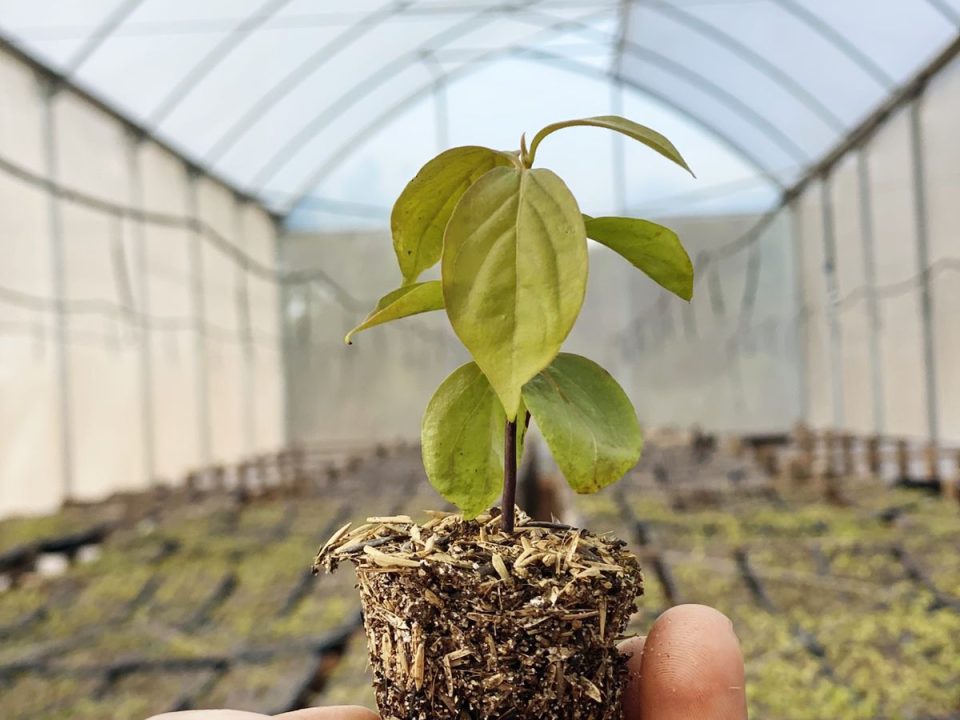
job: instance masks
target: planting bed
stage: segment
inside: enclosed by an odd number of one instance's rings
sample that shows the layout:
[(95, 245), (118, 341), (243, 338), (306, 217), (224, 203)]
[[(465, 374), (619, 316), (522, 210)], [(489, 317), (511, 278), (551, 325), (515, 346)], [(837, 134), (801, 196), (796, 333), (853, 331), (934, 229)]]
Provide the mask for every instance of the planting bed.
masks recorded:
[[(319, 543), (347, 521), (443, 506), (424, 481), (417, 451), (410, 449), (369, 455), (338, 473), (333, 487), (326, 471), (316, 468), (298, 490), (248, 500), (221, 490), (198, 499), (126, 507), (129, 517), (108, 506), (74, 507), (53, 518), (0, 523), (0, 553), (110, 522), (112, 527), (86, 562), (77, 561), (57, 577), (23, 573), (14, 588), (0, 592), (0, 702), (5, 720), (101, 719), (136, 720), (171, 709), (229, 706), (252, 711), (277, 712), (312, 704), (373, 703), (365, 640), (358, 628), (358, 600), (350, 567), (332, 576), (313, 577), (307, 569)], [(623, 482), (594, 496), (577, 497), (575, 504), (584, 524), (597, 531), (612, 531), (631, 542), (646, 572), (645, 595), (629, 630), (642, 633), (662, 610), (677, 602), (706, 602), (732, 617), (745, 651), (751, 716), (760, 719), (960, 718), (960, 511), (935, 496), (856, 481), (842, 483), (845, 504), (828, 504), (810, 487), (774, 483), (748, 462), (719, 451), (698, 459), (687, 445), (649, 443), (644, 460)]]
[[(649, 606), (661, 604), (669, 582), (673, 601), (711, 604), (731, 616), (745, 651), (751, 718), (960, 718), (960, 565), (957, 542), (960, 537), (960, 508), (939, 498), (907, 490), (879, 488), (876, 483), (857, 480), (842, 482), (843, 504), (826, 503), (811, 487), (762, 482), (751, 466), (731, 467), (730, 458), (713, 458), (701, 464), (674, 447), (668, 464), (651, 453), (619, 488), (577, 501), (588, 525), (605, 523), (621, 532), (632, 523), (637, 552), (645, 553)], [(631, 628), (642, 633), (652, 614), (646, 606)], [(711, 479), (725, 490), (710, 493)], [(727, 482), (732, 471), (737, 482)]]

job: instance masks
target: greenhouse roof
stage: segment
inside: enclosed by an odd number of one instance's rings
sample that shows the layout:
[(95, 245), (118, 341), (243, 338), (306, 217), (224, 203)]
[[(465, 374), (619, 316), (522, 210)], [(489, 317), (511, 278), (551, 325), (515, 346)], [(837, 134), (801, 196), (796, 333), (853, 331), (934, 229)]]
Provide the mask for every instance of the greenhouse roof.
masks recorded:
[(174, 3), (161, 0), (0, 0), (0, 35), (189, 158), (284, 215), (300, 205), (364, 143), (404, 113), (420, 105), (441, 106), (438, 89), (466, 83), (494, 62), (523, 60), (638, 92), (704, 130), (778, 191), (796, 183), (864, 119), (958, 37), (960, 0), (502, 0), (355, 0), (330, 4), (306, 0), (202, 0)]

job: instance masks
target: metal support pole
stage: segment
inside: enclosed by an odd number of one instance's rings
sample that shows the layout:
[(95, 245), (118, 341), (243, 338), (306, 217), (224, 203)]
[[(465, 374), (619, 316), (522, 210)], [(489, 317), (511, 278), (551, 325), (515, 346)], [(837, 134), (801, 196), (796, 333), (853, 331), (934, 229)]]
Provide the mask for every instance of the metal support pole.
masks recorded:
[(821, 197), (822, 227), (824, 250), (824, 270), (827, 292), (826, 312), (829, 332), (829, 352), (834, 429), (840, 431), (844, 426), (844, 407), (842, 349), (842, 338), (837, 309), (839, 294), (836, 273), (836, 242), (831, 188), (828, 176), (823, 176), (820, 183)]
[(188, 168), (187, 187), (187, 211), (191, 226), (189, 254), (191, 270), (191, 285), (194, 322), (194, 332), (196, 375), (196, 398), (200, 460), (203, 467), (208, 467), (212, 461), (211, 438), (211, 421), (209, 387), (209, 376), (206, 329), (206, 311), (204, 295), (204, 281), (202, 247), (199, 224), (198, 175), (194, 170)]
[[(616, 201), (616, 212), (621, 215), (627, 215), (627, 183), (625, 157), (626, 147), (625, 138), (619, 133), (611, 133), (612, 151), (612, 161), (611, 165), (613, 186), (613, 194)], [(624, 84), (618, 80), (610, 82), (610, 97), (611, 113), (620, 116), (624, 116)]]
[(809, 324), (806, 298), (805, 267), (803, 255), (803, 235), (801, 231), (800, 213), (795, 199), (787, 207), (791, 215), (792, 260), (794, 267), (794, 322), (793, 322), (797, 378), (797, 421), (808, 425), (810, 418), (809, 389)]
[(56, 81), (43, 79), (41, 85), (43, 112), (43, 133), (45, 172), (50, 185), (47, 190), (51, 283), (55, 304), (54, 329), (55, 379), (58, 410), (62, 497), (66, 501), (73, 499), (75, 494), (73, 456), (72, 410), (72, 391), (70, 379), (69, 316), (67, 306), (67, 271), (66, 267), (64, 229), (61, 202), (57, 189), (59, 177), (56, 113), (55, 103), (60, 87)]
[[(294, 439), (293, 403), (292, 398), (294, 370), (294, 361), (296, 350), (296, 336), (288, 311), (293, 289), (289, 283), (280, 282), (277, 287), (278, 301), (278, 313), (276, 319), (278, 324), (281, 359), (281, 394), (283, 426), (282, 431), (282, 444), (286, 447), (290, 447)], [(275, 266), (282, 277), (285, 267), (283, 248), (285, 240), (285, 230), (279, 222), (274, 222), (274, 248)]]
[(928, 437), (931, 446), (937, 447), (939, 439), (939, 414), (937, 388), (936, 350), (933, 323), (933, 295), (930, 274), (928, 211), (926, 193), (926, 180), (924, 162), (921, 106), (922, 96), (918, 95), (910, 105), (910, 121), (916, 237), (917, 264), (921, 277), (920, 293), (927, 422)]
[[(143, 469), (145, 485), (149, 486), (156, 482), (156, 442), (153, 386), (153, 351), (147, 246), (146, 223), (142, 217), (130, 218), (133, 228), (133, 261), (139, 294), (136, 298), (139, 334), (139, 380), (141, 399), (141, 428), (143, 447)], [(132, 209), (138, 213), (144, 210), (144, 190), (141, 157), (144, 135), (130, 133), (127, 150), (128, 161), (129, 201)]]
[[(250, 312), (249, 291), (249, 272), (246, 261), (237, 265), (237, 307), (243, 358), (241, 396), (243, 400), (243, 439), (247, 454), (251, 457), (257, 453), (255, 412), (256, 382), (255, 349)], [(246, 253), (245, 257), (250, 254), (247, 245), (246, 226), (244, 221), (245, 201), (237, 197), (235, 208), (235, 229), (238, 246)]]
[[(612, 195), (615, 200), (614, 213), (622, 216), (627, 214), (627, 190), (625, 157), (626, 147), (623, 136), (618, 133), (611, 133), (611, 169)], [(627, 283), (626, 288), (626, 300), (623, 304), (624, 312), (622, 323), (625, 327), (631, 325), (635, 317), (634, 313), (640, 302), (640, 283)], [(624, 84), (616, 79), (612, 79), (609, 85), (610, 114), (624, 116)], [(633, 363), (634, 372), (629, 373), (632, 395), (637, 396), (635, 388), (639, 387), (639, 373), (641, 369), (639, 363)], [(623, 358), (630, 367), (631, 358), (628, 356)], [(688, 323), (689, 333), (689, 322), (685, 312), (684, 318)]]
[(447, 85), (444, 79), (438, 79), (434, 86), (433, 92), (436, 136), (437, 150), (438, 153), (448, 149), (450, 144), (450, 128), (449, 130), (450, 120), (447, 99)]
[(864, 277), (867, 292), (866, 297), (867, 306), (871, 380), (873, 405), (874, 433), (879, 436), (885, 432), (885, 400), (880, 341), (881, 325), (879, 304), (876, 291), (876, 266), (871, 186), (868, 160), (865, 149), (861, 148), (857, 153), (858, 182), (860, 206), (860, 221)]

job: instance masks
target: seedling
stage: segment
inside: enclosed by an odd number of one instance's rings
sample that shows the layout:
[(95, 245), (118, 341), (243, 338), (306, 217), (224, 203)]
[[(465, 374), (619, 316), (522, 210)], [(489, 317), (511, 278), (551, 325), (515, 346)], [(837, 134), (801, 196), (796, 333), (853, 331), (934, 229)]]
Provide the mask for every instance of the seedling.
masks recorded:
[[(566, 127), (587, 126), (609, 129), (639, 141), (689, 171), (688, 165), (667, 137), (622, 117), (602, 116), (556, 123), (542, 128), (528, 146), (522, 136), (519, 151), (508, 152), (477, 146), (455, 147), (429, 161), (401, 193), (390, 216), (394, 248), (403, 280), (401, 287), (385, 295), (367, 317), (345, 337), (348, 344), (360, 330), (427, 311), (445, 310), (452, 328), (474, 359), (445, 378), (426, 407), (421, 434), (423, 462), (431, 485), (469, 519), (488, 509), (502, 492), (503, 530), (514, 532), (517, 469), (529, 420), (533, 417), (566, 480), (577, 493), (592, 493), (620, 479), (640, 458), (643, 441), (636, 413), (627, 395), (607, 371), (585, 357), (559, 352), (581, 310), (588, 278), (588, 237), (610, 248), (669, 291), (689, 301), (693, 290), (693, 265), (674, 231), (645, 219), (585, 216), (565, 183), (551, 170), (534, 167), (537, 150), (546, 137)], [(440, 280), (420, 281), (421, 273), (440, 263)]]
[[(559, 524), (536, 522), (515, 510), (517, 471), (529, 419), (534, 419), (567, 481), (578, 493), (591, 493), (621, 478), (640, 458), (642, 438), (635, 410), (617, 382), (591, 359), (559, 352), (582, 308), (588, 275), (588, 236), (611, 248), (671, 292), (690, 300), (694, 275), (690, 259), (672, 230), (631, 217), (585, 217), (565, 183), (550, 170), (534, 167), (538, 147), (553, 131), (580, 125), (608, 128), (634, 138), (689, 170), (678, 152), (664, 136), (623, 118), (607, 116), (550, 124), (514, 153), (473, 146), (450, 149), (427, 163), (403, 191), (392, 212), (393, 243), (403, 280), (346, 339), (378, 324), (441, 308), (473, 359), (443, 381), (428, 404), (421, 427), (422, 455), (429, 482), (462, 513), (434, 513), (420, 525), (408, 516), (372, 517), (361, 527), (344, 526), (319, 550), (313, 567), (333, 571), (343, 559), (355, 565), (380, 715), (418, 720), (481, 718), (619, 720), (627, 670), (615, 641), (625, 630), (643, 585), (640, 565), (621, 539)], [(440, 280), (420, 280), (421, 274), (439, 263)], [(502, 513), (488, 510), (502, 492)]]

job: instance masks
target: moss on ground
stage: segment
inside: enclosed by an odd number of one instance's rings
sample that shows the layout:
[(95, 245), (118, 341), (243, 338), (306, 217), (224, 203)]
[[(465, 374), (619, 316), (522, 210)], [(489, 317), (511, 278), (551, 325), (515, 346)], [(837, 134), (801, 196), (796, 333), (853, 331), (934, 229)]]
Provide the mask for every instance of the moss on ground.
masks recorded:
[[(752, 717), (785, 719), (946, 718), (960, 707), (960, 610), (942, 600), (960, 601), (960, 512), (937, 497), (855, 481), (843, 482), (849, 506), (826, 505), (813, 487), (779, 487), (776, 496), (727, 481), (727, 472), (743, 470), (734, 459), (721, 457), (702, 466), (691, 465), (682, 448), (664, 452), (652, 445), (644, 464), (615, 488), (576, 500), (588, 527), (635, 541), (623, 509), (646, 523), (684, 601), (714, 604), (732, 617), (746, 654), (749, 698)], [(0, 687), (4, 720), (98, 719), (141, 720), (194, 690), (198, 707), (224, 705), (265, 712), (282, 710), (317, 660), (308, 646), (356, 617), (357, 597), (350, 570), (301, 584), (313, 554), (335, 519), (443, 507), (442, 502), (422, 479), (415, 450), (342, 474), (335, 489), (323, 495), (268, 499), (243, 505), (224, 495), (170, 506), (161, 514), (113, 532), (96, 561), (75, 566), (58, 578), (27, 577), (18, 589), (0, 593), (0, 667), (29, 661), (46, 664), (46, 671), (9, 676)], [(115, 518), (117, 504), (104, 508), (71, 508), (56, 516), (0, 522), (0, 548), (88, 528), (101, 518)], [(356, 635), (315, 702), (372, 704), (363, 635)], [(208, 670), (133, 673), (110, 685), (97, 669), (123, 661), (226, 657), (256, 649), (217, 677)], [(663, 586), (647, 566), (646, 590), (629, 630), (643, 633), (667, 604)], [(744, 582), (733, 555), (741, 547), (777, 611), (763, 610)], [(205, 622), (189, 627), (220, 582), (231, 574), (237, 583), (221, 602), (206, 607)], [(717, 480), (721, 493), (686, 492), (682, 484)], [(892, 548), (902, 547), (924, 579), (911, 576)], [(672, 484), (655, 483), (651, 464), (667, 466)], [(822, 659), (809, 649), (811, 638), (824, 650)], [(687, 504), (672, 502), (679, 488)], [(281, 613), (292, 594), (300, 600)], [(749, 467), (743, 476), (756, 482)]]
[[(940, 499), (900, 489), (882, 489), (860, 482), (845, 483), (848, 506), (828, 505), (813, 488), (780, 488), (776, 496), (733, 490), (705, 502), (694, 502), (688, 510), (677, 508), (663, 488), (639, 476), (627, 494), (629, 510), (651, 528), (657, 546), (664, 552), (684, 601), (712, 604), (732, 617), (746, 657), (748, 699), (752, 717), (800, 720), (827, 717), (842, 720), (949, 717), (960, 708), (960, 618), (959, 603), (943, 608), (943, 599), (960, 600), (960, 556), (956, 552), (956, 538), (960, 537), (960, 512)], [(745, 548), (750, 565), (776, 609), (764, 610), (748, 588), (732, 558), (734, 549)], [(579, 503), (589, 522), (607, 522), (613, 514), (608, 503), (588, 498)], [(894, 548), (903, 547), (928, 582), (910, 576)], [(642, 612), (631, 628), (646, 633), (655, 612)], [(657, 585), (648, 566), (645, 605), (654, 601)], [(670, 488), (681, 497), (696, 497), (679, 485)], [(891, 520), (889, 508), (901, 508)]]

